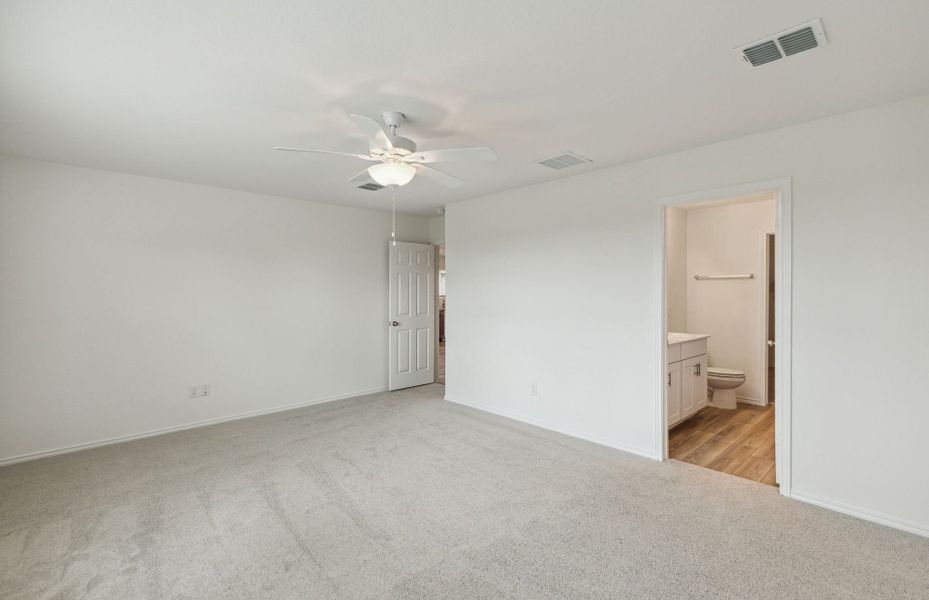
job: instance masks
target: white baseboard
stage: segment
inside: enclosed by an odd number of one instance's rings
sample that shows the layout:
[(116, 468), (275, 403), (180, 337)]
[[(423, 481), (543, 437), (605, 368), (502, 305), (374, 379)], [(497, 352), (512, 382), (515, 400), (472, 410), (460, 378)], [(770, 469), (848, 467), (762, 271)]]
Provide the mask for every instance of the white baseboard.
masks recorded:
[(929, 538), (929, 527), (874, 511), (844, 504), (836, 501), (822, 499), (817, 497), (799, 492), (792, 491), (790, 498), (861, 519)]
[(737, 395), (736, 397), (738, 402), (742, 402), (742, 403), (761, 406), (765, 406), (766, 404), (765, 400), (761, 400), (754, 398), (746, 397)]
[(662, 460), (657, 458), (654, 452), (632, 447), (625, 446), (577, 432), (554, 426), (514, 413), (493, 409), (458, 398), (446, 395), (445, 400), (499, 416), (572, 437), (653, 460)]
[(175, 426), (146, 431), (139, 433), (113, 437), (100, 440), (29, 453), (0, 458), (0, 466), (8, 465), (104, 446), (151, 437), (173, 432), (196, 428), (284, 411), (388, 391), (385, 387), (375, 389), (359, 391), (350, 393), (319, 398), (308, 401), (293, 403), (267, 409), (262, 409)]

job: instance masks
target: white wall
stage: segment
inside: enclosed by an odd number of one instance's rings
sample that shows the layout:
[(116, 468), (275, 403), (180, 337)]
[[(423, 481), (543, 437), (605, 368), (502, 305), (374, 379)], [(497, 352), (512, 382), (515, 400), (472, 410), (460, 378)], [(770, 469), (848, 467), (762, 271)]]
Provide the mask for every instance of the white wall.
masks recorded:
[(667, 251), (666, 261), (667, 297), (667, 327), (669, 332), (687, 332), (687, 213), (683, 208), (669, 207), (667, 213), (666, 247)]
[(441, 245), (445, 243), (445, 217), (443, 215), (433, 217), (428, 220), (428, 234), (430, 242), (437, 245)]
[[(739, 400), (765, 404), (766, 328), (765, 234), (775, 232), (775, 200), (769, 196), (767, 200), (686, 210), (686, 307), (688, 332), (709, 334), (709, 365), (745, 371), (746, 382), (736, 390)], [(739, 280), (695, 280), (695, 274), (738, 274), (755, 273), (755, 279)]]
[[(454, 302), (455, 318), (448, 322), (448, 398), (645, 454), (658, 455), (660, 428), (657, 424), (658, 379), (658, 198), (792, 175), (793, 179), (793, 495), (929, 534), (929, 456), (924, 443), (929, 407), (924, 371), (929, 361), (929, 318), (925, 318), (929, 283), (923, 264), (929, 245), (929, 97), (922, 97), (447, 206), (449, 296)], [(539, 383), (539, 396), (529, 396), (531, 382)]]
[[(383, 389), (387, 381), (387, 243), (390, 231), (390, 214), (0, 156), (0, 461), (28, 454), (239, 414)], [(428, 241), (426, 218), (400, 218), (399, 238), (412, 241)], [(188, 400), (189, 384), (211, 383), (212, 397)]]

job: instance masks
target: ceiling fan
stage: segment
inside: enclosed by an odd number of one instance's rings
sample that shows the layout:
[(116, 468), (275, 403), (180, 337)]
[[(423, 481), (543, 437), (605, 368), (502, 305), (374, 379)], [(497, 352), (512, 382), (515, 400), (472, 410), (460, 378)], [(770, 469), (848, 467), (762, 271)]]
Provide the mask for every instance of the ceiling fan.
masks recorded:
[(426, 165), (430, 163), (475, 160), (496, 160), (496, 154), (492, 148), (484, 147), (435, 150), (418, 152), (416, 143), (407, 138), (396, 135), (396, 130), (406, 118), (402, 112), (388, 111), (381, 114), (381, 121), (368, 116), (355, 114), (348, 115), (369, 137), (369, 154), (357, 154), (323, 150), (281, 147), (275, 147), (276, 150), (327, 154), (359, 159), (376, 163), (348, 180), (353, 183), (369, 179), (384, 187), (404, 186), (418, 174), (448, 187), (457, 187), (465, 181)]

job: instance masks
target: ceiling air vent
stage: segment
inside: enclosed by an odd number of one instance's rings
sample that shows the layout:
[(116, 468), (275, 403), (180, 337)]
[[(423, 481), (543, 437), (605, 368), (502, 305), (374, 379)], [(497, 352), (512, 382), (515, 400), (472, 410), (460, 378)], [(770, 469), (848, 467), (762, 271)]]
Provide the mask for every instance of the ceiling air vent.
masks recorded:
[(778, 37), (777, 41), (786, 56), (790, 56), (797, 53), (817, 47), (819, 45), (816, 35), (811, 27), (805, 27), (801, 29)]
[(377, 191), (386, 187), (374, 182), (369, 182), (357, 187), (360, 189), (371, 191)]
[(559, 170), (583, 164), (592, 162), (591, 160), (578, 155), (572, 152), (565, 152), (556, 156), (536, 161), (539, 164), (550, 168)]
[(823, 45), (828, 43), (821, 21), (817, 19), (790, 29), (736, 48), (735, 50), (740, 53), (745, 61), (755, 67)]
[(746, 48), (742, 51), (745, 59), (754, 66), (759, 66), (779, 59), (783, 57), (779, 48), (773, 41), (767, 41), (760, 44)]

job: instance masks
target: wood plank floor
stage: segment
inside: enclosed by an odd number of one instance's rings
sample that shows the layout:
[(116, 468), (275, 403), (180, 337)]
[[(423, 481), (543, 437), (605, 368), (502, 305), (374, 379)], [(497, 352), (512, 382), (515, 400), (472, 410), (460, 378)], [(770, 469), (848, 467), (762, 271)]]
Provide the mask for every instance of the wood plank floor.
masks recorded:
[(775, 486), (775, 464), (774, 405), (770, 404), (764, 407), (739, 403), (737, 410), (729, 410), (707, 407), (669, 432), (669, 453), (671, 458)]

